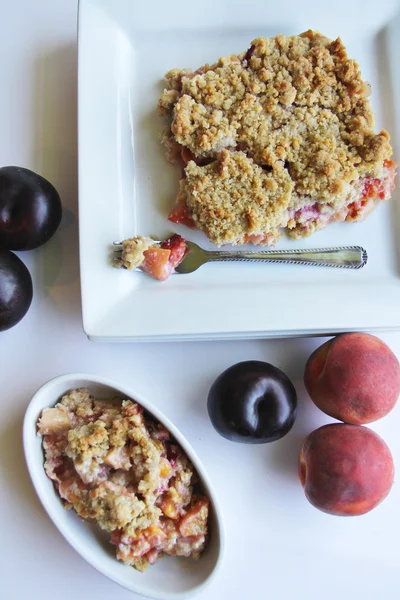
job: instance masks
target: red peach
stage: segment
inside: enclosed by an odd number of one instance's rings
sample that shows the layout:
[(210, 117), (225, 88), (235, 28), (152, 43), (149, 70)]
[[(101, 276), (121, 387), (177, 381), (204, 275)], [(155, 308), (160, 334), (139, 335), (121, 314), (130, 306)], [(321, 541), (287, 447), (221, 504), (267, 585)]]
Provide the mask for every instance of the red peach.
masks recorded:
[(304, 441), (299, 456), (299, 477), (306, 496), (311, 504), (322, 511), (338, 516), (352, 516), (364, 514), (378, 505), (388, 494), (392, 486), (394, 475), (394, 466), (391, 453), (385, 442), (374, 431), (361, 426), (338, 423), (323, 426), (311, 433)]
[(340, 335), (323, 344), (310, 356), (305, 367), (304, 382), (309, 395), (318, 408), (330, 416), (347, 423), (356, 424), (370, 423), (384, 416), (392, 410), (400, 393), (400, 367), (398, 359), (384, 342), (372, 335), (360, 333), (349, 333)]

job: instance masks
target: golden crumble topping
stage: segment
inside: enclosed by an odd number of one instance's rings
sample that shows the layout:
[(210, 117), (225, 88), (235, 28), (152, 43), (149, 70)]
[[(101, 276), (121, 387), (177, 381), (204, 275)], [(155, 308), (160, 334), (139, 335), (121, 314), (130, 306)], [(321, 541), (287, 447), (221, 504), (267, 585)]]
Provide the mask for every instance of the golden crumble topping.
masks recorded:
[[(186, 192), (189, 215), (197, 226), (217, 245), (229, 242), (240, 243), (249, 228), (249, 214), (254, 214), (255, 226), (268, 223), (265, 233), (293, 222), (293, 213), (278, 225), (280, 208), (272, 209), (272, 204), (286, 202), (288, 210), (297, 209), (307, 200), (308, 204), (328, 205), (333, 213), (346, 206), (355, 183), (365, 177), (380, 178), (392, 152), (387, 131), (374, 134), (374, 119), (369, 100), (370, 86), (362, 80), (358, 64), (348, 57), (340, 37), (333, 41), (316, 32), (308, 31), (298, 36), (254, 39), (247, 53), (220, 58), (214, 65), (206, 65), (194, 71), (174, 69), (166, 75), (167, 87), (159, 102), (159, 113), (170, 117), (169, 133), (164, 131), (162, 141), (166, 146), (169, 160), (176, 163), (182, 150), (190, 152), (197, 165), (184, 161), (186, 181), (181, 182), (180, 199)], [(248, 170), (250, 163), (256, 180), (275, 181), (276, 187), (265, 188), (262, 204), (258, 203), (247, 186), (237, 187), (240, 177), (238, 173), (242, 166)], [(211, 188), (215, 182), (221, 192), (221, 179), (217, 174), (222, 163), (236, 166), (229, 182), (225, 177), (221, 205), (216, 190), (211, 201)], [(262, 177), (257, 165), (269, 169), (268, 179)], [(295, 222), (292, 226), (297, 237), (300, 230)], [(310, 222), (310, 229), (319, 228), (320, 224)], [(281, 195), (277, 192), (284, 181), (284, 189)], [(238, 205), (238, 196), (242, 194), (242, 201)], [(391, 196), (388, 188), (385, 198)], [(228, 189), (237, 191), (233, 196)], [(267, 210), (261, 217), (262, 207)], [(229, 230), (233, 223), (235, 232)], [(216, 164), (206, 164), (214, 160)]]
[(145, 251), (156, 245), (155, 241), (153, 239), (139, 235), (133, 238), (126, 239), (122, 243), (122, 252), (121, 259), (116, 259), (115, 262), (117, 267), (122, 267), (129, 270), (133, 270), (140, 266), (145, 261)]
[(116, 529), (125, 527), (138, 517), (145, 508), (144, 502), (140, 501), (135, 494), (126, 492), (125, 488), (110, 482), (103, 482), (90, 493), (91, 512), (92, 518), (95, 518), (101, 527), (105, 530), (111, 532)]
[(242, 152), (231, 152), (223, 150), (217, 160), (205, 167), (199, 167), (192, 160), (186, 168), (186, 179), (180, 184), (187, 195), (187, 204), (191, 211), (191, 216), (196, 225), (205, 232), (209, 239), (218, 244), (232, 243), (244, 234), (251, 235), (266, 233), (275, 237), (279, 237), (279, 228), (285, 226), (287, 209), (290, 201), (293, 184), (286, 170), (281, 167), (274, 174), (266, 172)]
[[(78, 418), (91, 418), (94, 414), (94, 400), (89, 391), (89, 390), (82, 388), (81, 389), (73, 390), (64, 396), (58, 408), (62, 410), (66, 410), (70, 415), (74, 415)], [(46, 410), (52, 410), (51, 408)]]
[[(129, 399), (101, 400), (93, 397), (88, 389), (82, 388), (68, 392), (55, 407), (44, 409), (38, 421), (39, 434), (44, 435), (45, 467), (47, 475), (53, 480), (60, 495), (65, 500), (67, 508), (73, 508), (81, 518), (93, 520), (103, 529), (111, 534), (111, 540), (117, 547), (117, 558), (142, 571), (163, 553), (198, 558), (206, 543), (209, 500), (204, 496), (192, 495), (196, 485), (196, 474), (192, 465), (167, 431), (137, 404)], [(196, 530), (186, 524), (196, 522)]]

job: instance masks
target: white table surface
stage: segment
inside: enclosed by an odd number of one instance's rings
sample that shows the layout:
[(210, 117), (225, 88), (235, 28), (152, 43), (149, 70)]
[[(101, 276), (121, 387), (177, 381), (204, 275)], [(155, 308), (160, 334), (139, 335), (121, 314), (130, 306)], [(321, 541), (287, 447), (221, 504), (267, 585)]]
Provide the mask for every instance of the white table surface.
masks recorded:
[[(335, 518), (317, 511), (306, 502), (296, 475), (297, 453), (303, 438), (319, 425), (329, 421), (312, 404), (303, 391), (302, 374), (306, 358), (322, 340), (312, 339), (171, 344), (96, 344), (88, 341), (81, 328), (77, 224), (76, 113), (76, 0), (20, 0), (12, 2), (1, 1), (0, 74), (0, 164), (26, 166), (46, 175), (60, 191), (65, 214), (59, 233), (44, 247), (22, 255), (34, 278), (34, 300), (28, 315), (18, 326), (0, 335), (1, 418), (0, 423), (0, 582), (0, 596), (3, 600), (92, 598), (121, 600), (136, 597), (95, 571), (69, 547), (47, 517), (35, 495), (25, 467), (21, 439), (22, 416), (31, 396), (41, 384), (55, 375), (76, 371), (101, 374), (129, 385), (161, 407), (191, 441), (209, 471), (224, 509), (227, 540), (226, 562), (219, 577), (198, 600), (265, 598), (317, 600), (400, 598), (398, 539), (400, 530), (400, 487), (396, 482), (387, 501), (366, 516), (351, 519)], [(211, 427), (206, 410), (206, 395), (213, 380), (225, 367), (244, 359), (268, 360), (284, 369), (295, 383), (299, 393), (299, 414), (295, 427), (286, 438), (272, 445), (250, 446), (229, 443), (218, 436)], [(400, 465), (399, 405), (390, 416), (373, 425), (392, 449), (395, 460)], [(400, 333), (380, 335), (400, 357)]]

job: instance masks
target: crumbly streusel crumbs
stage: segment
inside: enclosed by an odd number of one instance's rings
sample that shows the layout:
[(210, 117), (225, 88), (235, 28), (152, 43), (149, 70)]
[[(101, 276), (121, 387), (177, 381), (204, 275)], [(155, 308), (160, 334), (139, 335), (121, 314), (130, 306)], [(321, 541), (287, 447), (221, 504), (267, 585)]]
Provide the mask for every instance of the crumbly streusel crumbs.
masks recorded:
[(187, 68), (184, 69), (174, 68), (166, 73), (165, 78), (169, 89), (180, 90), (182, 86), (182, 81), (183, 77), (188, 77), (192, 74), (192, 70)]
[(93, 408), (94, 399), (89, 390), (85, 388), (79, 388), (79, 389), (70, 391), (62, 397), (60, 404), (62, 408), (66, 409), (71, 416), (75, 416), (83, 418), (92, 417), (94, 413)]
[(73, 460), (77, 470), (85, 483), (90, 483), (98, 479), (100, 465), (104, 460), (109, 450), (109, 445), (108, 432), (105, 425), (102, 421), (98, 420), (93, 423), (89, 423), (69, 430), (67, 438), (68, 444), (65, 451), (67, 456)]
[[(347, 156), (342, 156), (341, 148), (332, 148), (340, 165), (348, 158), (352, 164), (360, 155), (353, 151), (351, 133), (357, 130), (355, 149), (374, 138), (372, 109), (366, 97), (369, 93), (369, 87), (362, 79), (357, 63), (348, 58), (341, 40), (332, 41), (318, 33), (308, 32), (299, 36), (254, 39), (247, 60), (241, 61), (236, 57), (221, 58), (216, 65), (201, 73), (181, 77), (181, 95), (174, 105), (172, 129), (177, 141), (191, 150), (196, 156), (213, 155), (221, 149), (221, 143), (233, 148), (238, 144), (263, 164), (273, 166), (274, 160), (281, 159), (296, 162), (298, 158), (308, 169), (313, 167), (304, 159), (314, 155), (315, 151), (326, 147), (325, 137), (327, 129), (336, 124), (335, 138), (340, 141)], [(310, 106), (316, 109), (305, 124), (304, 119)], [(307, 139), (303, 141), (299, 126), (308, 133)], [(390, 146), (386, 145), (385, 159), (390, 156)], [(276, 136), (270, 136), (284, 127), (285, 131)], [(376, 158), (381, 160), (381, 151), (377, 149)], [(310, 139), (316, 147), (309, 147)], [(334, 113), (330, 118), (326, 111)]]
[(124, 527), (136, 519), (145, 508), (145, 503), (139, 500), (134, 493), (127, 493), (124, 487), (115, 484), (108, 481), (102, 483), (91, 492), (91, 510), (92, 518), (96, 519), (100, 526), (105, 530), (110, 532), (116, 529)]
[(162, 116), (170, 114), (179, 96), (179, 91), (171, 89), (173, 90), (164, 90), (164, 92), (158, 103), (158, 113)]
[(245, 234), (256, 235), (262, 232), (279, 237), (279, 228), (284, 227), (293, 184), (286, 170), (281, 168), (273, 174), (265, 171), (242, 152), (231, 152), (224, 150), (215, 162), (203, 167), (198, 166), (192, 161), (186, 167), (186, 179), (181, 182), (182, 189), (187, 193), (187, 204), (190, 208), (192, 217), (197, 226), (205, 232), (208, 238), (218, 245), (235, 242)]
[(122, 243), (122, 254), (121, 259), (117, 259), (115, 262), (117, 267), (122, 267), (129, 270), (133, 270), (139, 267), (145, 260), (144, 252), (150, 248), (156, 245), (156, 243), (153, 239), (139, 235), (133, 238), (126, 239)]
[(193, 472), (187, 459), (183, 456), (182, 456), (177, 459), (179, 466), (176, 476), (173, 479), (171, 484), (167, 492), (168, 496), (174, 504), (174, 505), (179, 504), (186, 506), (190, 503), (192, 495), (192, 487), (194, 482), (193, 479)]
[[(206, 65), (194, 71), (171, 70), (166, 78), (168, 86), (160, 101), (163, 114), (170, 114), (170, 133), (164, 133), (163, 138), (170, 162), (178, 162), (182, 149), (193, 154), (196, 164), (205, 159), (218, 159), (224, 147), (234, 153), (243, 151), (258, 164), (271, 169), (271, 177), (280, 186), (283, 166), (292, 185), (288, 207), (293, 210), (307, 197), (311, 206), (315, 202), (326, 205), (338, 214), (347, 203), (356, 182), (365, 177), (382, 177), (384, 162), (390, 158), (392, 151), (386, 130), (375, 135), (373, 114), (369, 100), (370, 85), (362, 80), (358, 64), (347, 56), (346, 50), (340, 38), (333, 41), (318, 33), (310, 30), (298, 36), (267, 38), (256, 38), (247, 52), (238, 55), (222, 57), (213, 65)], [(235, 234), (227, 235), (226, 213), (209, 212), (209, 190), (203, 183), (205, 171), (191, 167), (185, 171), (190, 183), (181, 182), (181, 190), (196, 187), (197, 197), (195, 201), (189, 191), (189, 215), (211, 240), (221, 244), (232, 240)], [(244, 239), (247, 229), (246, 215), (241, 214), (239, 220), (245, 226), (238, 239)], [(237, 214), (236, 198), (232, 197), (232, 212)], [(229, 198), (224, 197), (224, 207), (228, 209)], [(239, 233), (240, 223), (236, 222), (235, 232)], [(242, 200), (247, 204), (248, 194)], [(268, 229), (276, 228), (273, 222)]]
[(133, 538), (137, 538), (141, 531), (148, 529), (152, 524), (157, 523), (162, 515), (162, 511), (154, 504), (147, 504), (141, 513), (134, 519), (124, 527), (124, 534), (129, 537)]

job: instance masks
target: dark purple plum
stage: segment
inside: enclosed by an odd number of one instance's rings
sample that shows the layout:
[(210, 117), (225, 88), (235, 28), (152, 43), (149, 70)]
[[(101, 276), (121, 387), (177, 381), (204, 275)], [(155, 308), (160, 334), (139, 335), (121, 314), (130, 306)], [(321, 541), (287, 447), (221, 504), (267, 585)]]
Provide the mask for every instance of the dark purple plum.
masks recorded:
[(62, 215), (62, 208), (59, 194), (51, 183), (41, 176), (25, 168), (12, 166), (0, 167), (0, 249), (9, 250), (29, 250), (39, 247), (51, 238), (59, 226)]
[(27, 268), (21, 260), (16, 255), (9, 251), (0, 250), (0, 331), (4, 331), (16, 325), (26, 314), (31, 304), (33, 292), (31, 276)]
[(279, 369), (268, 363), (260, 361), (246, 361), (234, 365), (222, 373), (216, 380), (210, 390), (208, 398), (208, 410), (211, 421), (216, 430), (224, 437), (233, 441), (255, 444), (272, 442), (281, 438), (288, 433), (294, 424), (297, 406), (297, 397), (295, 389), (289, 378)]

